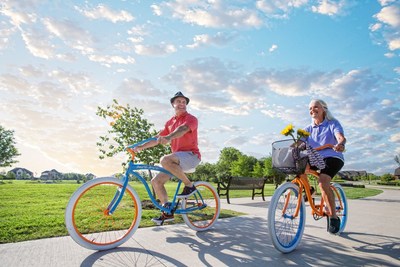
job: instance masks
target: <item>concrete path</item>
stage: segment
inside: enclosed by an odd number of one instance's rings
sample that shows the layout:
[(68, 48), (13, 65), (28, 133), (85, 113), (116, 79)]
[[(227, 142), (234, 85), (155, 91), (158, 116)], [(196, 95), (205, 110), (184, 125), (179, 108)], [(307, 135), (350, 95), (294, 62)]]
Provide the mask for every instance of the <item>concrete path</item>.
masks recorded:
[(54, 238), (15, 243), (0, 244), (0, 267), (20, 267), (91, 266), (235, 266), (242, 264), (246, 266), (400, 266), (400, 190), (386, 190), (378, 196), (357, 200), (349, 200), (349, 218), (345, 232), (340, 236), (334, 236), (326, 233), (326, 220), (314, 221), (308, 211), (307, 216), (307, 224), (301, 243), (295, 251), (289, 254), (282, 254), (273, 247), (268, 234), (267, 213), (270, 197), (265, 202), (258, 198), (253, 201), (249, 198), (231, 200), (231, 205), (222, 200), (222, 208), (246, 212), (249, 215), (220, 220), (214, 228), (206, 232), (194, 232), (185, 225), (169, 225), (139, 229), (129, 241), (117, 249), (100, 252), (88, 250), (79, 246), (69, 237)]

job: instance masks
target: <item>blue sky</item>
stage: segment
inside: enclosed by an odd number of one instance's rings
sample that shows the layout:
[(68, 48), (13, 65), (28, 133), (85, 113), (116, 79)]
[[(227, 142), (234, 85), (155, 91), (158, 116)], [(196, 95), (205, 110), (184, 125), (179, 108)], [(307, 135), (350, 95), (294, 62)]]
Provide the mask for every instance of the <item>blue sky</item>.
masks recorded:
[(97, 107), (111, 104), (113, 98), (124, 104), (143, 109), (147, 119), (160, 129), (173, 112), (168, 99), (180, 90), (191, 99), (188, 110), (199, 118), (199, 140), (204, 162), (216, 162), (223, 147), (234, 147), (246, 154), (259, 158), (269, 156), (272, 142), (281, 139), (280, 132), (289, 122), (300, 128), (310, 123), (308, 104), (313, 97), (325, 100), (334, 116), (342, 123), (348, 140), (344, 170), (366, 170), (375, 174), (392, 173), (397, 166), (394, 157), (400, 153), (400, 107), (399, 103), (400, 65), (400, 2), (388, 0), (351, 1), (347, 0), (272, 0), (248, 1), (244, 0), (184, 1), (16, 1), (4, 0), (0, 5), (0, 124), (7, 129), (14, 130), (18, 148), (21, 154), (15, 167), (24, 167), (37, 174), (54, 168), (62, 172), (94, 173), (99, 176), (120, 172), (123, 156), (99, 161), (96, 140), (108, 130), (108, 123), (95, 115)]

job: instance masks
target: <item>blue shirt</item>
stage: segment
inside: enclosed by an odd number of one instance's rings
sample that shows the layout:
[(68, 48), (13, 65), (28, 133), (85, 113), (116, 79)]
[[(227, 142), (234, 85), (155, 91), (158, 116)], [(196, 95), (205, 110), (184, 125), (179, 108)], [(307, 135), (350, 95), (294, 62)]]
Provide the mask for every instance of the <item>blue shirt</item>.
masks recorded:
[[(344, 134), (343, 129), (339, 121), (335, 120), (324, 120), (321, 124), (317, 125), (313, 123), (303, 129), (311, 134), (306, 141), (312, 148), (316, 148), (328, 144), (336, 145), (338, 142), (335, 136), (336, 133), (340, 133)], [(339, 158), (344, 161), (343, 153), (335, 151), (331, 148), (318, 151), (322, 156), (323, 158), (332, 157)]]

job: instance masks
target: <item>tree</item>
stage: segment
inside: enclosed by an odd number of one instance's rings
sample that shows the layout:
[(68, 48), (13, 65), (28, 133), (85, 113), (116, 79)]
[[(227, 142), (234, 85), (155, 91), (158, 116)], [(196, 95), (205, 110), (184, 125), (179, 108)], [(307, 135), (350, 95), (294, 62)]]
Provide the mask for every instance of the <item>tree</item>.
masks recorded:
[(264, 176), (267, 177), (273, 177), (275, 185), (275, 189), (276, 188), (285, 180), (286, 176), (285, 174), (273, 168), (272, 163), (272, 158), (271, 156), (264, 159)]
[(399, 166), (400, 166), (400, 155), (396, 155), (394, 158), (394, 159)]
[(192, 174), (190, 174), (190, 179), (193, 181), (203, 181), (216, 182), (218, 181), (217, 176), (217, 171), (216, 164), (207, 163), (206, 161), (206, 163), (202, 163), (200, 164), (196, 167), (196, 171)]
[(226, 147), (228, 148), (224, 148), (221, 150), (219, 159), (217, 163), (217, 174), (220, 178), (232, 175), (231, 171), (232, 167), (232, 163), (238, 160), (241, 155), (243, 155), (238, 149), (230, 147)]
[[(100, 152), (100, 159), (107, 157), (112, 157), (117, 154), (126, 150), (127, 146), (155, 136), (159, 133), (151, 128), (155, 125), (142, 118), (144, 112), (142, 109), (132, 108), (128, 104), (126, 107), (122, 106), (114, 99), (112, 105), (108, 105), (106, 108), (98, 107), (96, 114), (97, 115), (103, 118), (113, 120), (109, 123), (112, 129), (108, 130), (108, 135), (100, 136), (100, 140), (97, 144)], [(153, 165), (158, 162), (162, 155), (170, 153), (170, 148), (162, 145), (150, 149), (144, 150), (136, 156), (135, 160), (147, 164)], [(127, 161), (121, 164), (125, 167)]]
[(254, 166), (256, 165), (257, 161), (258, 160), (254, 157), (241, 154), (239, 157), (236, 161), (231, 162), (231, 175), (234, 176), (252, 177)]
[(16, 144), (14, 140), (14, 131), (10, 130), (7, 130), (0, 125), (0, 167), (10, 167), (11, 165), (19, 161), (14, 160), (13, 158), (20, 155), (17, 149), (14, 145)]
[(264, 171), (263, 162), (259, 160), (258, 160), (254, 166), (253, 169), (252, 173), (252, 177), (254, 177), (259, 178), (264, 177)]
[(395, 178), (391, 175), (392, 174), (386, 173), (381, 176), (381, 181), (384, 182), (389, 182)]

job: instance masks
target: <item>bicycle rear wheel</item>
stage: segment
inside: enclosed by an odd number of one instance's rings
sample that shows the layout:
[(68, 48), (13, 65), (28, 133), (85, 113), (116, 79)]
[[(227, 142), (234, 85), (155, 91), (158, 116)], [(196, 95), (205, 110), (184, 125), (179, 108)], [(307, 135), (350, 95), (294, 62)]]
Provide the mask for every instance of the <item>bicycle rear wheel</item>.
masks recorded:
[(294, 217), (299, 198), (299, 187), (292, 183), (284, 183), (276, 190), (271, 200), (268, 211), (268, 230), (273, 244), (276, 249), (283, 253), (288, 253), (296, 249), (301, 240), (305, 226), (306, 213), (304, 200), (302, 198), (298, 215), (299, 216)]
[(203, 231), (207, 230), (215, 224), (219, 216), (220, 212), (220, 199), (218, 194), (214, 187), (207, 182), (199, 181), (194, 183), (198, 191), (198, 192), (189, 197), (182, 200), (182, 209), (189, 209), (194, 208), (194, 210), (190, 212), (183, 214), (182, 215), (184, 221), (192, 230), (199, 231)]
[(137, 194), (128, 184), (123, 197), (113, 214), (108, 214), (108, 207), (123, 185), (122, 181), (118, 179), (110, 177), (92, 179), (80, 187), (72, 196), (67, 206), (65, 214), (65, 222), (69, 233), (72, 239), (78, 244), (86, 248), (96, 250), (105, 250), (117, 247), (127, 241), (134, 233), (138, 227), (140, 222), (142, 209), (140, 200)]
[(336, 213), (337, 215), (340, 219), (340, 228), (338, 233), (336, 234), (339, 234), (343, 232), (346, 226), (348, 217), (348, 207), (347, 198), (343, 189), (339, 184), (335, 183), (334, 183), (330, 185), (335, 195), (335, 203)]

